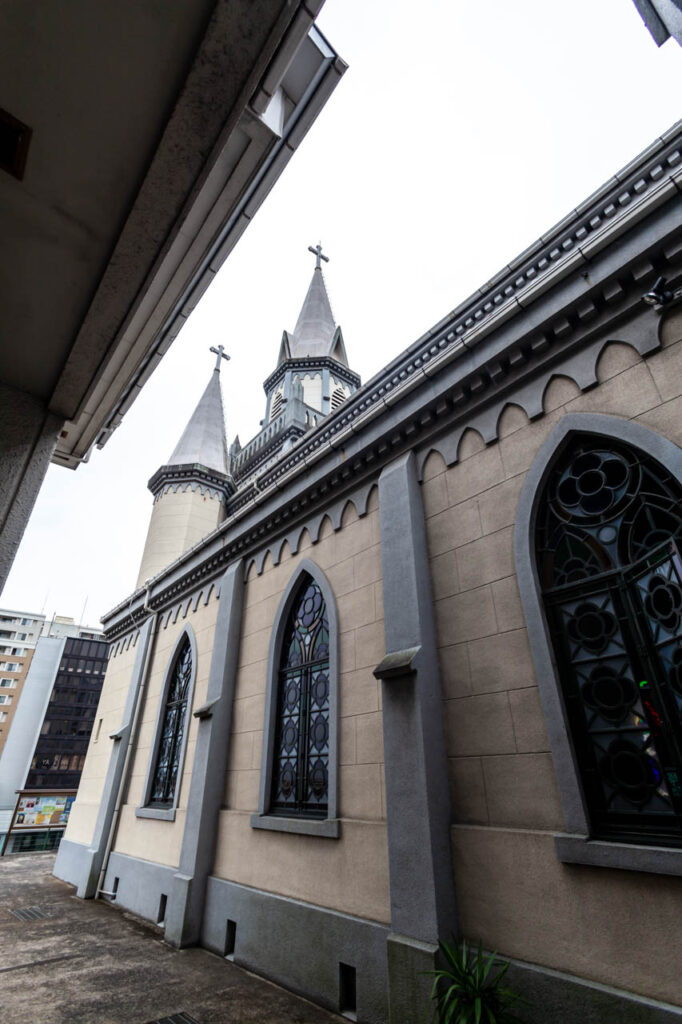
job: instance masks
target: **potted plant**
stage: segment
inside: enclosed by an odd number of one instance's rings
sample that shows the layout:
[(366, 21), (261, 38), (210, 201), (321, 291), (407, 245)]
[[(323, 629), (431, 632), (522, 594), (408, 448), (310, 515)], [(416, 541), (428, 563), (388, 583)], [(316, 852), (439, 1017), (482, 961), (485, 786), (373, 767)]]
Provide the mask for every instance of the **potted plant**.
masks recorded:
[(510, 964), (498, 962), (496, 953), (484, 954), (480, 942), (476, 951), (470, 951), (464, 941), (460, 946), (440, 941), (439, 946), (443, 966), (429, 973), (434, 976), (431, 998), (433, 1002), (433, 1024), (520, 1024), (520, 1019), (511, 1012), (512, 1007), (522, 1001), (520, 996), (501, 984)]

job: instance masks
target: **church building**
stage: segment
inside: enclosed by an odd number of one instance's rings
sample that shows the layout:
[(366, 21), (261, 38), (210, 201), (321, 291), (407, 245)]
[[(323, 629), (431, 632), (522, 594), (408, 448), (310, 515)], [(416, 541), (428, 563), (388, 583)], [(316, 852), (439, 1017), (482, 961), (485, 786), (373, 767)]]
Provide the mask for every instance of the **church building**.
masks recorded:
[(675, 126), (363, 386), (327, 299), (321, 246), (296, 326), (274, 345), (261, 431), (249, 443), (227, 445), (220, 385), (221, 345), (209, 383), (168, 462), (150, 479), (153, 507), (137, 588), (103, 619), (112, 652), (82, 779), (54, 871), (84, 898), (104, 898), (159, 925), (166, 940), (179, 947), (199, 944), (352, 1019), (375, 1024), (424, 1021), (438, 941), (464, 937), (511, 960), (508, 982), (531, 1002), (519, 1013), (527, 1022), (611, 1021), (661, 1024), (682, 1018), (679, 927), (682, 906), (682, 123)]

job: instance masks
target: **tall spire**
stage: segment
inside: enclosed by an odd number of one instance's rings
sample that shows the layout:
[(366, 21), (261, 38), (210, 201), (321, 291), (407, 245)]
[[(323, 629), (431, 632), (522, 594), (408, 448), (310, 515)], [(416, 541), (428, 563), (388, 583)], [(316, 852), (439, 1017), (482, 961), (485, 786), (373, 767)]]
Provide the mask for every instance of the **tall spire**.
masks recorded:
[(230, 359), (223, 351), (222, 346), (210, 349), (217, 354), (217, 363), (208, 384), (167, 464), (171, 466), (198, 464), (222, 474), (227, 474), (227, 446), (223, 405), (220, 383), (220, 367), (221, 359)]
[(228, 471), (228, 459), (224, 416), (220, 380), (220, 367), (223, 359), (229, 359), (221, 345), (211, 349), (217, 356), (216, 365), (206, 388), (167, 463), (159, 468), (147, 484), (155, 499), (138, 578), (138, 586), (152, 578), (218, 526), (224, 520), (226, 503), (235, 490), (234, 482)]
[(290, 357), (297, 358), (308, 356), (330, 356), (336, 327), (322, 272), (321, 260), (328, 262), (329, 258), (322, 253), (322, 248), (320, 244), (316, 247), (309, 247), (309, 251), (316, 255), (316, 266), (293, 333), (289, 338)]

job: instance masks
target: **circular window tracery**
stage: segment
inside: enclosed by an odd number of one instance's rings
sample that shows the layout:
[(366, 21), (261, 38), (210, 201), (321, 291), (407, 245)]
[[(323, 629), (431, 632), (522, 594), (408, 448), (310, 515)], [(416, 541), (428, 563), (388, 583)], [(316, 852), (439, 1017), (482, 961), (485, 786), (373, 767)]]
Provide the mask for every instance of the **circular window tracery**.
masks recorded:
[(605, 839), (617, 835), (631, 841), (652, 842), (651, 835), (682, 846), (682, 559), (682, 489), (674, 476), (647, 454), (616, 439), (585, 435), (576, 435), (551, 468), (537, 506), (536, 537), (538, 575), (542, 583), (575, 753), (595, 834)]

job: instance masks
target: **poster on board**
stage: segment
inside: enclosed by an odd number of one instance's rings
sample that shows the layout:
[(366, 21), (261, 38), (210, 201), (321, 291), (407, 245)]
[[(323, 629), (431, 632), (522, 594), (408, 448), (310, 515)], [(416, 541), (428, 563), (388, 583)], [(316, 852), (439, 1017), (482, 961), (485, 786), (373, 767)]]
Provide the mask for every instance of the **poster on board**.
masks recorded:
[(17, 805), (12, 830), (58, 827), (66, 827), (71, 807), (75, 799), (75, 794), (33, 794), (20, 795)]

